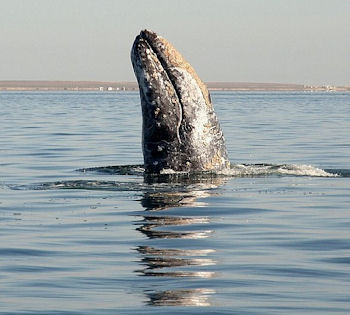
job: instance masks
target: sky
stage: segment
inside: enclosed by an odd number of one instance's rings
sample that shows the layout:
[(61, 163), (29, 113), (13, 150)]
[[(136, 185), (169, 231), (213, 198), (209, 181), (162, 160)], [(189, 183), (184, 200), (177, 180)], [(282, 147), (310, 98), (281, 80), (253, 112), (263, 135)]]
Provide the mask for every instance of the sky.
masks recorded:
[(142, 0), (0, 0), (0, 80), (70, 80), (135, 81), (130, 59), (130, 50), (134, 39), (141, 29), (151, 29), (169, 40), (193, 66), (203, 81), (259, 82), (313, 84), (350, 85), (350, 0)]

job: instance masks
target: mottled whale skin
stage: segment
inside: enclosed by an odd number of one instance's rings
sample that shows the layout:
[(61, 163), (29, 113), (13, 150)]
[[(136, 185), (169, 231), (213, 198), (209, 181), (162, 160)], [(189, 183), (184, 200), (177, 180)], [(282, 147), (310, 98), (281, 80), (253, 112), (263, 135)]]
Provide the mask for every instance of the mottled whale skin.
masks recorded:
[(164, 38), (149, 30), (142, 30), (133, 43), (131, 54), (131, 60), (139, 86), (143, 120), (142, 135), (142, 141), (145, 169), (146, 173), (188, 172), (217, 171), (229, 168), (230, 164), (228, 157), (223, 134), (212, 105), (210, 95), (205, 85), (200, 79), (192, 67), (173, 46)]

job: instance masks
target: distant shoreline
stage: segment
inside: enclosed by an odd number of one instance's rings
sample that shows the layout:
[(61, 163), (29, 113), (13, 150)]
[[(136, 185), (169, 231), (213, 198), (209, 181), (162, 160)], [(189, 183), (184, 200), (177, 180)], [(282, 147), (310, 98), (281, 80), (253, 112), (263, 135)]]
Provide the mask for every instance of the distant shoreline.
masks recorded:
[[(0, 82), (0, 91), (138, 91), (138, 86), (136, 82), (121, 81), (117, 82), (105, 81), (35, 81), (25, 80), (21, 81), (13, 80), (4, 80)], [(320, 86), (316, 86), (297, 84), (267, 83), (228, 82), (206, 82), (209, 90), (226, 91), (350, 91), (350, 86), (332, 86), (326, 85)]]

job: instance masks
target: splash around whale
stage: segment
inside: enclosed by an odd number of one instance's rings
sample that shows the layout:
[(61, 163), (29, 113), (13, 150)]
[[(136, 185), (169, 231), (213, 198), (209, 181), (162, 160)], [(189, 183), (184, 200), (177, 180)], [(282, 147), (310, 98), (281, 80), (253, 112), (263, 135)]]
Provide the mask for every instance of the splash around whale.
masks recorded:
[(149, 30), (143, 30), (135, 39), (131, 52), (131, 60), (139, 86), (143, 120), (142, 137), (144, 161), (144, 165), (146, 173), (177, 172), (220, 171), (230, 168), (224, 137), (212, 104), (209, 92), (192, 67), (174, 47), (164, 38)]

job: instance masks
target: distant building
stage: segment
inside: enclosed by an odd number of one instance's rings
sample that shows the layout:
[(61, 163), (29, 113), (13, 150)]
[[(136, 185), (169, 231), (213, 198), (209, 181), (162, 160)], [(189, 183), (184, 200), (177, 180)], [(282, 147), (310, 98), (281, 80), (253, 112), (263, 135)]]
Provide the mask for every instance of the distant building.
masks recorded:
[(109, 87), (108, 86), (107, 91), (113, 91), (113, 87)]

